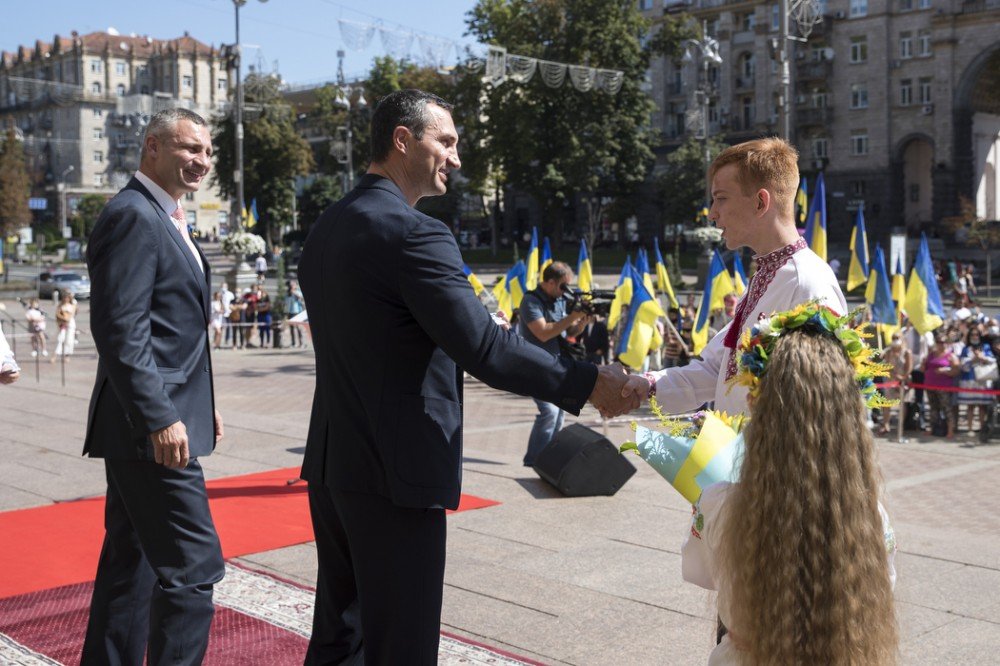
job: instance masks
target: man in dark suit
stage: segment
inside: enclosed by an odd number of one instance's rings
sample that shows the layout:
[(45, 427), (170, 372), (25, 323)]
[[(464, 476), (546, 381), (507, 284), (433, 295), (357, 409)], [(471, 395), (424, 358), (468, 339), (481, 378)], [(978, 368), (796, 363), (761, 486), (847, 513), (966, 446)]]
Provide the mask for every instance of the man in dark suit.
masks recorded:
[(215, 410), (208, 337), (210, 273), (205, 257), (190, 238), (180, 201), (183, 194), (196, 191), (209, 172), (212, 149), (209, 128), (201, 117), (183, 108), (155, 113), (144, 135), (139, 172), (103, 209), (89, 242), (86, 256), (91, 279), (91, 329), (99, 357), (96, 382), (91, 399), (84, 454), (104, 459), (108, 484), (105, 520), (106, 533), (98, 567), (82, 658), (82, 664), (143, 664), (144, 653), (150, 664), (200, 664), (204, 655), (213, 613), (212, 588), (225, 574), (221, 549), (210, 513), (199, 456), (209, 455), (222, 435), (222, 420)]
[(622, 368), (603, 368), (554, 356), (495, 324), (476, 297), (463, 273), (461, 255), (449, 227), (413, 208), (420, 197), (444, 194), (450, 172), (459, 168), (458, 137), (447, 102), (413, 89), (386, 95), (372, 114), (372, 165), (353, 191), (321, 215), (305, 245), (298, 273), (305, 298), (316, 352), (317, 382), (302, 474), (307, 481), (319, 563), (313, 631), (306, 664), (436, 664), (439, 638), (446, 537), (445, 510), (458, 506), (461, 485), (463, 369), (494, 387), (544, 399), (576, 414), (589, 398), (604, 414), (622, 413), (638, 404), (621, 396)]

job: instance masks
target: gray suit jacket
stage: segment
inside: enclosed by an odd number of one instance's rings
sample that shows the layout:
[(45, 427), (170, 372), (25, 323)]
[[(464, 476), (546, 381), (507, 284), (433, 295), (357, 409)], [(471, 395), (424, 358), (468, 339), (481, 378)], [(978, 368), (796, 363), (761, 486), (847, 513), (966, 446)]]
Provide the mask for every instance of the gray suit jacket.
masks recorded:
[(209, 319), (211, 274), (199, 248), (205, 270), (203, 274), (168, 214), (142, 184), (134, 178), (104, 207), (87, 246), (87, 262), (91, 280), (91, 329), (99, 355), (97, 376), (91, 399), (84, 452), (92, 457), (153, 460), (153, 449), (149, 434), (179, 420), (186, 424), (191, 458), (207, 455), (214, 449), (214, 398), (207, 327)]

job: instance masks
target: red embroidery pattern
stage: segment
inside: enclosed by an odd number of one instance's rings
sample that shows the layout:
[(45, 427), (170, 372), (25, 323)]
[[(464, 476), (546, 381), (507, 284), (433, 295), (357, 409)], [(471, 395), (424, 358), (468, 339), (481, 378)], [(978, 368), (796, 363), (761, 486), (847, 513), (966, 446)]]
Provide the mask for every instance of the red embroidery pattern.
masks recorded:
[[(724, 347), (735, 350), (747, 317), (755, 308), (779, 269), (797, 252), (808, 247), (804, 238), (800, 237), (797, 241), (765, 255), (756, 257), (757, 270), (752, 277), (746, 291), (737, 306), (734, 318), (725, 338)], [(736, 361), (735, 354), (729, 353), (726, 375), (727, 380), (733, 377), (736, 373)]]

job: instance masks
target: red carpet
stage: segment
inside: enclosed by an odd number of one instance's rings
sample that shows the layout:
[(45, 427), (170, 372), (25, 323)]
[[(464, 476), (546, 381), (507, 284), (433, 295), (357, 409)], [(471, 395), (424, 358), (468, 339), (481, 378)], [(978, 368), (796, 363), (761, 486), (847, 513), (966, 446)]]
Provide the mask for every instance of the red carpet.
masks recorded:
[[(0, 534), (4, 535), (5, 547), (0, 549), (0, 598), (85, 582), (93, 580), (103, 538), (104, 498), (100, 497), (0, 513)], [(226, 559), (313, 541), (305, 482), (288, 483), (298, 477), (299, 467), (231, 477), (208, 481), (211, 508)], [(494, 501), (463, 494), (458, 511), (481, 508), (499, 504)]]

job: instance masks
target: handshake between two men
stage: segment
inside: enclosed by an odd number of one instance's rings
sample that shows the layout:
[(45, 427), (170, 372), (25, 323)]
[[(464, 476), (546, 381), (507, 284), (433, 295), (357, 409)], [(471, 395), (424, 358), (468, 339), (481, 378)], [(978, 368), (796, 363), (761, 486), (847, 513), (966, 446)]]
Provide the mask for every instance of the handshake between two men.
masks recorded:
[(599, 411), (604, 418), (611, 418), (625, 414), (639, 407), (649, 393), (649, 380), (643, 375), (630, 375), (624, 366), (617, 362), (609, 365), (598, 366), (598, 376), (593, 390), (588, 399)]

